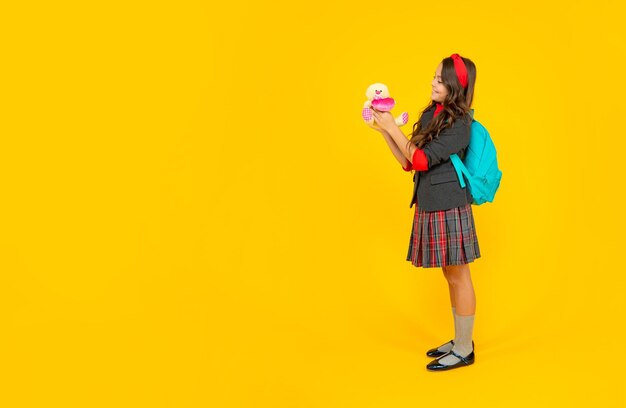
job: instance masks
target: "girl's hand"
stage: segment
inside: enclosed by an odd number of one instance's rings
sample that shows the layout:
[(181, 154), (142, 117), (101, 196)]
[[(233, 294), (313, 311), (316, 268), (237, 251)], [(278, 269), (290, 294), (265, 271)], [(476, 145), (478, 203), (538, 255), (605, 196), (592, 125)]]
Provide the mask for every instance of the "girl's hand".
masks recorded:
[(384, 131), (375, 121), (372, 121), (372, 123), (366, 122), (368, 126), (369, 126), (373, 129), (381, 133), (385, 132)]
[(384, 130), (388, 132), (395, 126), (397, 126), (394, 118), (390, 112), (380, 112), (372, 108), (372, 112), (375, 122)]

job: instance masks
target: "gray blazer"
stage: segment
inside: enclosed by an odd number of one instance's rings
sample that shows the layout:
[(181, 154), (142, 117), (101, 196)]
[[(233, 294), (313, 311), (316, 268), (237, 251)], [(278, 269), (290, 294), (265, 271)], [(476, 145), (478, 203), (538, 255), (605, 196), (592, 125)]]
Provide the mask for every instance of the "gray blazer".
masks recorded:
[[(413, 178), (414, 182), (413, 194), (410, 206), (411, 208), (415, 202), (420, 210), (428, 211), (445, 210), (465, 205), (472, 202), (472, 197), (468, 187), (461, 188), (453, 165), (449, 157), (452, 154), (457, 153), (462, 160), (469, 144), (471, 122), (470, 115), (464, 118), (459, 118), (453, 123), (452, 127), (442, 130), (438, 136), (424, 146), (423, 149), (428, 161), (428, 170), (422, 171), (416, 171)], [(423, 113), (420, 119), (423, 129), (434, 116), (435, 106)]]

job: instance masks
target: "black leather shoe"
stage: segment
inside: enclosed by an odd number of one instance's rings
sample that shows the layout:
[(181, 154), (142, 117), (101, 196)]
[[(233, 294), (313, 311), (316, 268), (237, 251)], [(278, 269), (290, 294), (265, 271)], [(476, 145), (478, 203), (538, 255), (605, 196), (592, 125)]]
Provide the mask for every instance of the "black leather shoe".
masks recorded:
[[(430, 357), (437, 357), (442, 356), (448, 352), (443, 351), (439, 351), (438, 348), (446, 344), (448, 344), (446, 343), (445, 343), (440, 346), (430, 349), (427, 351), (426, 355)], [(450, 340), (448, 343), (453, 343), (451, 344), (454, 345), (454, 340)], [(472, 348), (474, 348), (474, 343), (472, 339)]]
[(475, 359), (474, 350), (469, 354), (467, 356), (463, 357), (451, 350), (446, 354), (452, 354), (460, 360), (456, 363), (451, 365), (446, 365), (439, 362), (442, 357), (438, 358), (434, 360), (425, 367), (431, 371), (440, 371), (453, 369), (466, 366), (473, 364)]

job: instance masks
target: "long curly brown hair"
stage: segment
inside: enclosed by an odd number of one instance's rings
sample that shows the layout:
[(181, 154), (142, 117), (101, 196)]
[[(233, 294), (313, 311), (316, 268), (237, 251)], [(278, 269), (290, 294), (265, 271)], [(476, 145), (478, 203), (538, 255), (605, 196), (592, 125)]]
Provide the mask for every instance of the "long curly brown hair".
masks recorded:
[(428, 110), (436, 105), (435, 101), (431, 100), (428, 106), (421, 112), (420, 117), (413, 125), (413, 130), (407, 143), (407, 147), (412, 143), (421, 148), (438, 136), (441, 131), (446, 128), (451, 127), (455, 120), (469, 114), (473, 100), (474, 89), (476, 78), (476, 65), (468, 58), (461, 57), (467, 69), (468, 83), (467, 88), (463, 88), (457, 77), (453, 59), (450, 57), (442, 59), (442, 73), (441, 75), (444, 86), (448, 89), (448, 94), (443, 103), (443, 110), (422, 129), (421, 126), (421, 116)]

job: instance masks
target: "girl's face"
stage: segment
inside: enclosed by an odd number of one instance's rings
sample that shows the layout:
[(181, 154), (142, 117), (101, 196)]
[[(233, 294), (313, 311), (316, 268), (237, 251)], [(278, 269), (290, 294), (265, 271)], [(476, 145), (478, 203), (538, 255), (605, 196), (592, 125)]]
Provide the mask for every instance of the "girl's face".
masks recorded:
[(435, 75), (432, 82), (432, 92), (431, 99), (436, 102), (443, 103), (445, 99), (448, 94), (448, 90), (443, 83), (441, 76), (442, 66), (441, 62), (436, 69)]

